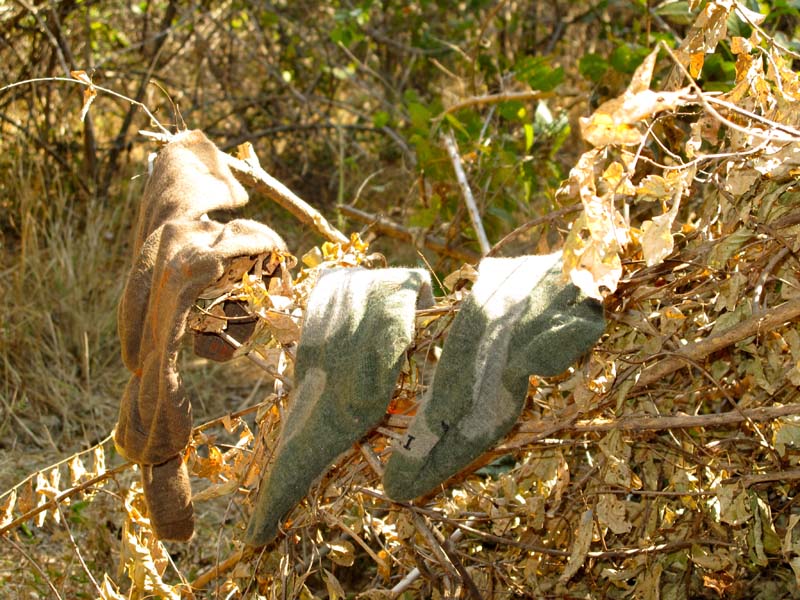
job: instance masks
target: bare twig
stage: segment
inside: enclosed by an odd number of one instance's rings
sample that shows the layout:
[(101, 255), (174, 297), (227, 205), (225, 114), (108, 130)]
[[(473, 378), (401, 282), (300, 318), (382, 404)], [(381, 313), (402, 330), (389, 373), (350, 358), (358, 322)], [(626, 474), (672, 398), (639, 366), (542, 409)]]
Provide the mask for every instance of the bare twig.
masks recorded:
[[(731, 103), (717, 99), (703, 92), (685, 66), (677, 57), (672, 49), (665, 43), (661, 42), (661, 46), (672, 59), (678, 69), (688, 81), (689, 85), (696, 94), (696, 98), (713, 117), (732, 130), (760, 139), (765, 139), (789, 142), (796, 142), (800, 137), (800, 132), (793, 128), (770, 120), (740, 108)], [(722, 116), (711, 103), (722, 105), (728, 109), (769, 126), (769, 130), (763, 130), (739, 125)], [(780, 131), (786, 135), (775, 135), (774, 131)]]
[[(135, 463), (131, 462), (126, 462), (118, 466), (107, 470), (78, 485), (65, 490), (44, 503), (28, 511), (0, 528), (0, 537), (19, 525), (31, 519), (42, 512), (56, 507), (65, 500), (133, 467)], [(265, 401), (238, 411), (213, 419), (193, 428), (193, 435), (215, 426), (221, 425), (227, 420), (234, 419), (257, 411), (273, 400)], [(85, 453), (97, 447), (97, 445), (87, 450), (75, 454), (29, 476), (15, 485), (2, 495), (4, 496), (23, 485), (32, 479), (39, 473), (67, 463), (75, 457)], [(113, 436), (109, 435), (98, 446), (109, 440)]]
[[(348, 244), (350, 239), (333, 226), (315, 209), (299, 197), (281, 182), (269, 174), (259, 165), (249, 161), (238, 159), (226, 153), (221, 153), (226, 163), (240, 182), (259, 191), (288, 211), (304, 224), (312, 226), (324, 237), (328, 240), (335, 243)], [(146, 131), (139, 131), (143, 136), (163, 142), (169, 142), (174, 136)]]
[(112, 469), (106, 471), (95, 476), (80, 484), (70, 488), (62, 492), (40, 505), (28, 511), (0, 528), (0, 536), (4, 536), (8, 532), (42, 512), (56, 507), (66, 499), (84, 491), (101, 482), (132, 467), (134, 463), (130, 462), (126, 462)]
[(226, 161), (240, 180), (244, 180), (243, 183), (251, 185), (291, 213), (303, 223), (314, 227), (324, 237), (331, 242), (345, 244), (349, 243), (349, 238), (329, 223), (319, 212), (304, 201), (281, 182), (270, 175), (261, 167), (235, 158), (224, 153)]
[(731, 478), (730, 481), (724, 479), (723, 483), (735, 482), (739, 482), (745, 487), (761, 483), (766, 483), (776, 481), (783, 482), (800, 480), (800, 469), (790, 469), (781, 471), (748, 475), (745, 475), (739, 478)]
[(153, 123), (162, 130), (164, 134), (169, 135), (168, 130), (164, 128), (146, 106), (142, 103), (110, 89), (98, 86), (90, 82), (72, 78), (60, 77), (45, 77), (41, 78), (34, 78), (9, 84), (0, 88), (0, 92), (24, 85), (41, 82), (51, 82), (58, 81), (81, 85), (87, 87), (91, 87), (98, 91), (121, 99), (143, 110)]
[(409, 510), (409, 514), (417, 531), (425, 541), (426, 545), (430, 548), (437, 560), (444, 569), (452, 575), (458, 576), (458, 573), (454, 566), (449, 559), (440, 542), (429, 528), (420, 514), (413, 510)]
[[(606, 420), (576, 421), (572, 418), (567, 418), (559, 422), (543, 421), (523, 424), (519, 430), (520, 434), (532, 434), (537, 433), (567, 430), (577, 433), (604, 432), (613, 430), (628, 431), (656, 431), (672, 429), (683, 429), (703, 427), (721, 427), (748, 421), (765, 421), (800, 414), (800, 404), (794, 404), (734, 410), (717, 414), (661, 416), (628, 416)], [(518, 439), (511, 440), (516, 445)]]
[(492, 105), (512, 101), (529, 101), (538, 100), (555, 96), (554, 92), (535, 91), (507, 92), (472, 97), (452, 105), (436, 117), (436, 121), (442, 119), (445, 115), (454, 113), (465, 108), (476, 106)]
[(495, 244), (489, 252), (487, 256), (493, 256), (497, 254), (500, 249), (515, 238), (536, 226), (556, 220), (568, 214), (580, 211), (583, 207), (582, 203), (575, 203), (571, 205), (551, 212), (543, 216), (531, 220), (519, 226), (512, 231)]
[(89, 569), (85, 561), (74, 537), (67, 518), (59, 505), (55, 505), (60, 515), (61, 520), (67, 532), (70, 542), (77, 557), (84, 571), (98, 593), (101, 598), (102, 596), (102, 591), (97, 581)]
[[(341, 205), (339, 210), (349, 217), (371, 226), (376, 231), (394, 239), (401, 240), (413, 244), (417, 239), (414, 232), (381, 215), (374, 215), (348, 205)], [(446, 240), (430, 235), (425, 235), (421, 243), (427, 248), (441, 255), (459, 259), (468, 262), (476, 262), (481, 258), (478, 254), (466, 249), (448, 247)]]
[(482, 255), (486, 255), (490, 252), (491, 247), (482, 224), (481, 216), (474, 198), (461, 162), (460, 154), (452, 132), (448, 132), (442, 136), (456, 175), (457, 180), (461, 189), (464, 200), (480, 246)]
[(191, 582), (191, 589), (196, 590), (200, 590), (204, 588), (211, 582), (215, 580), (225, 573), (229, 571), (239, 564), (244, 556), (245, 551), (240, 549), (223, 561), (214, 565), (214, 566), (199, 575), (196, 579)]
[(18, 544), (15, 540), (9, 537), (5, 541), (22, 555), (31, 565), (48, 586), (53, 595), (58, 600), (63, 599), (47, 574), (31, 556), (27, 553), (23, 547)]
[(81, 451), (76, 452), (68, 457), (51, 464), (47, 467), (36, 471), (14, 485), (10, 488), (0, 493), (0, 499), (4, 498), (13, 491), (21, 487), (35, 478), (40, 472), (48, 471), (66, 464), (76, 458), (90, 453), (110, 442), (114, 433), (110, 434), (94, 445)]
[[(644, 554), (662, 553), (666, 554), (695, 545), (724, 546), (729, 547), (734, 544), (721, 540), (707, 539), (697, 539), (695, 540), (682, 540), (668, 543), (656, 544), (635, 548), (624, 548), (601, 551), (590, 551), (586, 554), (586, 558), (603, 559), (624, 558)], [(454, 522), (459, 529), (491, 542), (521, 548), (536, 553), (567, 558), (572, 552), (538, 545), (490, 534), (474, 528), (470, 525)]]
[[(271, 365), (265, 360), (255, 351), (251, 351), (244, 354), (248, 359), (272, 377), (281, 381), (286, 386), (289, 391), (294, 386), (292, 380), (280, 373)], [(237, 340), (224, 331), (216, 333), (226, 342), (236, 349), (240, 348), (243, 345)]]

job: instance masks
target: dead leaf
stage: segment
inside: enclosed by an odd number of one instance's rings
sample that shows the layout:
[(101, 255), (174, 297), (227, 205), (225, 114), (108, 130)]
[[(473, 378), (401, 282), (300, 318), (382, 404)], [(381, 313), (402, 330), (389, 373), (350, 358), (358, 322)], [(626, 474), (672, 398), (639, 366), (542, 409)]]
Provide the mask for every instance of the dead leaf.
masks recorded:
[(684, 103), (689, 88), (673, 91), (654, 91), (649, 89), (658, 53), (657, 49), (650, 53), (636, 70), (626, 91), (620, 97), (604, 102), (589, 118), (580, 118), (581, 134), (588, 142), (597, 147), (608, 145), (631, 145), (641, 143), (642, 133), (636, 125), (657, 113), (675, 109)]
[(443, 285), (450, 290), (455, 290), (459, 282), (475, 282), (477, 278), (477, 270), (469, 263), (463, 265), (459, 268), (446, 276), (443, 281)]
[(272, 336), (280, 343), (284, 345), (288, 345), (292, 344), (300, 339), (300, 328), (296, 321), (296, 317), (292, 315), (272, 310), (263, 310), (258, 313), (260, 318), (264, 321)]
[(679, 201), (675, 200), (672, 207), (668, 212), (645, 221), (642, 225), (642, 233), (640, 241), (645, 262), (647, 266), (654, 266), (660, 263), (674, 251), (674, 241), (672, 233), (672, 227), (679, 208)]
[(244, 142), (236, 147), (235, 154), (236, 158), (242, 160), (252, 166), (256, 167), (260, 167), (260, 162), (252, 144), (249, 142)]
[(90, 107), (97, 94), (96, 90), (89, 75), (85, 71), (82, 70), (78, 71), (71, 71), (70, 76), (89, 85), (83, 91), (83, 104), (80, 116), (80, 120), (83, 121), (88, 113)]
[(621, 501), (613, 494), (601, 494), (596, 508), (598, 520), (601, 526), (606, 526), (615, 534), (619, 535), (627, 533), (633, 528), (632, 524), (627, 517), (625, 503)]
[(127, 597), (119, 593), (117, 588), (110, 578), (107, 573), (104, 573), (103, 581), (100, 587), (100, 600), (127, 600)]
[(353, 565), (355, 558), (355, 550), (352, 544), (349, 541), (341, 540), (337, 542), (328, 544), (329, 550), (328, 558), (337, 565), (348, 567)]
[(560, 582), (565, 583), (575, 575), (582, 566), (588, 553), (591, 544), (594, 525), (593, 512), (590, 508), (584, 512), (574, 538), (573, 546), (566, 566), (562, 574), (559, 579)]
[(192, 473), (198, 477), (208, 479), (213, 482), (217, 481), (225, 465), (222, 453), (215, 445), (208, 444), (208, 459), (199, 455), (194, 451), (194, 459), (192, 462)]
[(323, 577), (327, 590), (329, 600), (338, 600), (346, 597), (346, 596), (341, 584), (331, 571), (323, 568)]
[(13, 519), (13, 511), (16, 503), (17, 497), (16, 489), (12, 489), (0, 511), (0, 528), (4, 527), (10, 523)]

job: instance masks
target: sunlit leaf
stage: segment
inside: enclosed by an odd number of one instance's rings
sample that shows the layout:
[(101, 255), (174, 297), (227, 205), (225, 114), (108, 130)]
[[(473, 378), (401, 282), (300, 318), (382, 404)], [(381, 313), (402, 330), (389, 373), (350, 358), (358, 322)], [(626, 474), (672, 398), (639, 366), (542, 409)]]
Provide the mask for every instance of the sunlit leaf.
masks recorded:
[(340, 566), (349, 567), (353, 565), (355, 558), (355, 549), (350, 541), (342, 540), (335, 543), (328, 544), (330, 551), (328, 555), (331, 561)]
[(642, 233), (640, 241), (645, 262), (647, 266), (653, 266), (660, 263), (673, 252), (674, 243), (672, 228), (680, 203), (676, 200), (668, 212), (662, 215), (656, 216), (651, 220), (644, 221), (642, 225)]
[(588, 553), (591, 544), (594, 525), (593, 510), (586, 510), (582, 516), (577, 531), (575, 532), (573, 544), (567, 564), (559, 579), (562, 582), (566, 582), (574, 576), (582, 566)]
[(16, 489), (12, 489), (2, 506), (0, 506), (0, 528), (4, 527), (10, 523), (13, 519), (13, 513), (16, 503), (17, 497), (17, 493)]

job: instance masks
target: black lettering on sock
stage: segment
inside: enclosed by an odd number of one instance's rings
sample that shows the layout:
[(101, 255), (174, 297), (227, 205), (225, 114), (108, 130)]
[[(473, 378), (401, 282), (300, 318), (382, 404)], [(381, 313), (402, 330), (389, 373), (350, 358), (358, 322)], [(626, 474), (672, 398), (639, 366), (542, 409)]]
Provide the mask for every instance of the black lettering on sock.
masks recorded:
[(412, 435), (408, 435), (405, 444), (403, 444), (403, 448), (409, 451), (411, 443), (415, 438), (416, 437)]

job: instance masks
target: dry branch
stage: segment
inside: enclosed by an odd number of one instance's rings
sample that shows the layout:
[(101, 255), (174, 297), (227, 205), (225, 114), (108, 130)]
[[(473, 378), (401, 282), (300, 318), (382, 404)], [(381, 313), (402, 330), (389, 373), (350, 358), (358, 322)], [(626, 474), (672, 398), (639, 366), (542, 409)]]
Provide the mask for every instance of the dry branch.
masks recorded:
[(505, 236), (492, 247), (487, 256), (496, 256), (501, 248), (519, 236), (536, 226), (556, 220), (571, 213), (579, 211), (583, 209), (583, 204), (578, 202), (566, 207), (552, 211), (545, 215), (531, 220), (519, 226)]
[(328, 240), (335, 243), (348, 244), (349, 240), (344, 234), (334, 227), (315, 209), (303, 200), (277, 179), (268, 174), (264, 169), (257, 165), (224, 154), (227, 163), (241, 183), (254, 188), (268, 197), (295, 216), (304, 224), (313, 226), (316, 230)]
[(768, 309), (718, 334), (710, 336), (702, 341), (687, 344), (669, 358), (661, 360), (644, 369), (633, 389), (639, 389), (652, 384), (693, 361), (699, 361), (714, 353), (742, 340), (757, 334), (771, 330), (796, 319), (800, 316), (800, 298), (786, 302), (778, 307)]
[[(221, 153), (227, 163), (238, 180), (244, 185), (255, 189), (269, 198), (288, 211), (304, 224), (312, 226), (324, 237), (331, 242), (345, 244), (349, 243), (349, 239), (341, 232), (330, 224), (319, 212), (293, 192), (281, 182), (273, 177), (257, 164), (236, 158), (226, 153)], [(143, 136), (166, 143), (172, 139), (173, 135), (143, 131), (139, 131)]]
[(216, 564), (208, 570), (200, 574), (196, 579), (191, 582), (191, 590), (200, 590), (204, 588), (211, 582), (233, 569), (244, 558), (244, 550), (238, 550), (222, 562)]
[(491, 249), (491, 245), (488, 240), (482, 223), (481, 216), (465, 174), (461, 160), (457, 144), (452, 132), (443, 135), (443, 139), (454, 169), (455, 174), (463, 195), (464, 201), (479, 243), (483, 256), (487, 255)]
[(507, 92), (472, 97), (457, 103), (447, 108), (437, 119), (442, 119), (445, 115), (454, 113), (465, 108), (469, 108), (475, 106), (481, 106), (498, 104), (506, 102), (519, 101), (531, 101), (549, 98), (554, 96), (555, 92), (546, 92), (534, 90), (533, 91)]
[[(568, 430), (577, 433), (604, 432), (613, 430), (634, 431), (681, 429), (704, 427), (721, 427), (748, 421), (765, 421), (800, 414), (800, 404), (790, 404), (783, 406), (774, 406), (735, 410), (723, 413), (702, 415), (649, 416), (637, 415), (627, 416), (611, 420), (576, 421), (572, 418), (567, 418), (560, 421), (541, 421), (522, 425), (519, 431), (523, 434), (537, 434)], [(513, 440), (515, 445), (520, 440)]]
[[(347, 216), (368, 225), (377, 232), (398, 240), (414, 244), (417, 238), (412, 230), (408, 229), (381, 215), (374, 215), (351, 206), (343, 205), (338, 209)], [(425, 235), (421, 242), (423, 246), (443, 256), (447, 256), (475, 264), (480, 259), (480, 255), (467, 249), (449, 247), (445, 240), (431, 235)]]
[(63, 491), (46, 502), (32, 509), (1, 527), (0, 528), (0, 538), (13, 529), (44, 511), (55, 508), (63, 501), (79, 493), (84, 491), (101, 482), (132, 467), (133, 463), (127, 462), (97, 475), (80, 484)]

